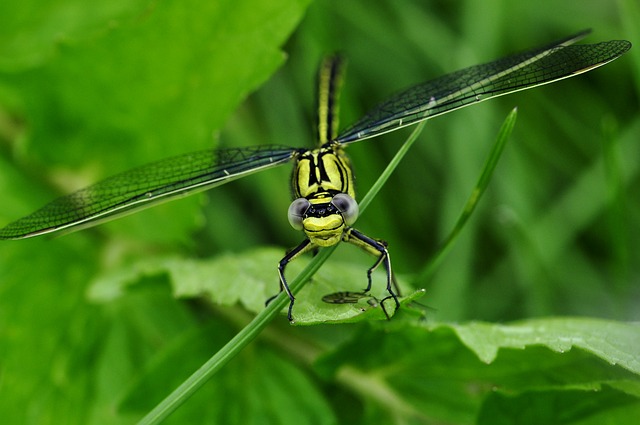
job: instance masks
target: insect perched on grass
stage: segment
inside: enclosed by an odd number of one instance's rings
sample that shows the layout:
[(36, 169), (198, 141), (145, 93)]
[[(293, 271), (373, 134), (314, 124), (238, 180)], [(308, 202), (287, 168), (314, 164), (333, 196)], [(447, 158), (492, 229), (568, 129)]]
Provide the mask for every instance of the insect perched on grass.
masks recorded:
[(288, 218), (292, 227), (305, 233), (305, 240), (286, 254), (279, 263), (280, 291), (285, 291), (290, 299), (288, 318), (292, 321), (292, 311), (295, 300), (285, 277), (285, 269), (288, 263), (305, 253), (344, 241), (357, 246), (378, 257), (367, 273), (368, 283), (363, 293), (371, 290), (371, 274), (380, 264), (386, 269), (386, 290), (399, 307), (388, 250), (385, 242), (369, 237), (352, 227), (358, 216), (351, 165), (343, 150), (350, 143), (374, 137), (484, 100), (549, 83), (583, 73), (612, 61), (631, 48), (629, 41), (616, 40), (587, 45), (572, 45), (590, 32), (584, 31), (543, 47), (516, 54), (485, 64), (470, 67), (412, 87), (380, 103), (354, 124), (338, 133), (338, 98), (343, 72), (343, 61), (337, 56), (328, 57), (322, 64), (319, 73), (319, 101), (318, 146), (313, 149), (268, 145), (255, 147), (199, 151), (163, 160), (116, 175), (79, 191), (55, 200), (32, 214), (10, 224), (0, 230), (0, 239), (19, 239), (65, 230), (76, 230), (180, 196), (208, 189), (255, 172), (293, 161), (292, 187), (295, 198), (288, 209)]

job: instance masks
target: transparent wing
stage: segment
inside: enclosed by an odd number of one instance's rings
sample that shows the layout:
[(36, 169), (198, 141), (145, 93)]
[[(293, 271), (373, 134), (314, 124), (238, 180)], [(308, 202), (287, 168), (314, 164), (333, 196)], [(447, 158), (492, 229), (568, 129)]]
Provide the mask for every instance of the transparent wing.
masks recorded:
[(282, 164), (293, 158), (297, 150), (289, 147), (269, 145), (257, 147), (200, 151), (169, 158), (118, 174), (93, 185), (66, 196), (57, 199), (30, 215), (11, 223), (0, 230), (0, 239), (16, 239), (30, 237), (65, 229), (75, 230), (94, 225), (106, 220), (178, 197), (208, 189), (254, 172)]
[(622, 40), (617, 40), (587, 45), (570, 45), (588, 34), (588, 30), (555, 42), (547, 46), (520, 53), (485, 64), (470, 67), (412, 87), (379, 104), (354, 124), (340, 133), (336, 140), (341, 143), (345, 144), (372, 137), (406, 126), (494, 97), (546, 84), (582, 73), (603, 65), (617, 58), (630, 49), (632, 43)]

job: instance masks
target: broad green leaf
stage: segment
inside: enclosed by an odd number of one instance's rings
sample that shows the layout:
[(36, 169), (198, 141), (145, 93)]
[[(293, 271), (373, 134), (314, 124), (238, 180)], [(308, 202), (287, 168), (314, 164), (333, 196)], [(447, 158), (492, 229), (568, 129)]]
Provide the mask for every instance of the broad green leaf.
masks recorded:
[(557, 388), (526, 391), (516, 394), (505, 393), (501, 391), (492, 392), (483, 404), (476, 423), (480, 425), (549, 424), (568, 423), (578, 425), (624, 424), (631, 423), (640, 416), (640, 402), (638, 398), (625, 394), (606, 384), (589, 389), (561, 389)]
[(21, 170), (4, 157), (0, 157), (0, 197), (3, 207), (0, 211), (0, 223), (5, 224), (31, 209), (33, 205), (38, 203), (42, 197), (46, 196), (46, 191), (38, 189), (38, 185), (33, 183), (28, 177), (23, 174)]
[(131, 19), (141, 15), (149, 6), (148, 2), (143, 0), (128, 1), (124, 0), (101, 1), (95, 2), (89, 8), (83, 0), (57, 0), (44, 2), (40, 0), (25, 0), (18, 2), (1, 2), (0, 7), (0, 71), (15, 71), (40, 64), (53, 55), (59, 43), (65, 40), (90, 37), (99, 31), (105, 31), (111, 26), (119, 24), (124, 20)]
[[(570, 420), (603, 414), (611, 408), (610, 397), (622, 400), (616, 407), (629, 413), (635, 411), (640, 400), (640, 371), (637, 366), (640, 355), (638, 324), (626, 324), (594, 319), (557, 318), (524, 321), (508, 325), (499, 325), (472, 323), (455, 325), (391, 323), (376, 331), (368, 330), (316, 364), (320, 373), (338, 380), (344, 385), (353, 389), (367, 402), (369, 415), (387, 418), (402, 417), (410, 421), (440, 421), (456, 423), (472, 423), (480, 412), (493, 412), (500, 403), (507, 403), (519, 394), (531, 396), (540, 395), (539, 401), (553, 415), (565, 414)], [(567, 410), (568, 401), (577, 394), (588, 401), (588, 409)], [(504, 408), (505, 422), (518, 423), (518, 408)], [(380, 394), (389, 394), (403, 403), (386, 403)], [(554, 398), (562, 402), (556, 409), (546, 402)]]
[[(208, 260), (183, 259), (176, 257), (147, 259), (106, 272), (95, 280), (90, 293), (91, 298), (105, 302), (121, 296), (128, 287), (134, 285), (146, 276), (168, 275), (177, 298), (204, 297), (219, 305), (233, 305), (240, 303), (249, 310), (256, 313), (263, 310), (265, 301), (277, 292), (279, 287), (276, 266), (284, 254), (282, 250), (275, 248), (260, 248), (241, 254), (227, 254)], [(325, 265), (297, 295), (294, 310), (295, 324), (335, 323), (386, 318), (380, 303), (387, 295), (382, 271), (374, 275), (374, 286), (370, 296), (364, 297), (356, 304), (331, 304), (322, 301), (323, 296), (345, 291), (361, 292), (366, 285), (366, 271), (368, 267), (360, 262), (350, 263), (336, 261)], [(301, 258), (290, 264), (285, 273), (291, 280), (307, 265), (310, 258)], [(404, 287), (400, 279), (402, 294), (409, 295), (400, 299), (406, 305), (423, 295), (422, 291), (413, 292)], [(384, 305), (389, 315), (394, 315), (395, 305), (392, 300), (386, 300)]]
[[(0, 14), (0, 137), (3, 158), (0, 162), (0, 226), (31, 212), (51, 199), (112, 173), (175, 153), (214, 146), (214, 134), (246, 96), (262, 84), (285, 59), (281, 47), (301, 17), (308, 1), (229, 1), (192, 4), (176, 1), (83, 3), (71, 0), (33, 1), (1, 3)], [(0, 408), (3, 420), (12, 423), (132, 423), (114, 409), (118, 397), (152, 354), (178, 334), (199, 323), (185, 319), (186, 306), (167, 295), (163, 298), (143, 290), (151, 281), (140, 282), (125, 297), (100, 305), (87, 303), (85, 287), (99, 268), (109, 268), (120, 254), (125, 257), (165, 247), (111, 241), (101, 253), (101, 230), (73, 235), (51, 241), (43, 239), (3, 243), (0, 248)], [(187, 236), (197, 227), (201, 200), (196, 197), (111, 225), (131, 240), (179, 241), (186, 246)]]
[[(73, 22), (61, 27), (62, 40), (56, 40), (56, 51), (30, 68), (0, 72), (0, 101), (11, 105), (10, 114), (27, 123), (25, 137), (15, 141), (14, 150), (25, 164), (35, 164), (47, 182), (52, 182), (61, 189), (41, 202), (91, 183), (102, 177), (175, 154), (215, 147), (214, 134), (248, 95), (259, 87), (285, 60), (280, 48), (300, 18), (308, 2), (303, 0), (257, 1), (253, 0), (204, 2), (188, 6), (176, 0), (158, 2), (132, 13), (133, 6), (121, 5), (103, 13), (89, 5), (59, 3), (37, 12), (51, 15), (33, 19), (53, 25), (63, 16)], [(129, 236), (167, 242), (178, 240), (184, 244), (189, 243), (185, 235), (202, 222), (198, 214), (200, 206), (196, 199), (182, 202), (180, 207), (163, 207), (159, 212), (110, 226)], [(25, 44), (42, 37), (43, 28), (24, 22)], [(98, 22), (90, 23), (86, 15), (93, 15)]]
[[(185, 407), (196, 404), (197, 409), (179, 408), (165, 423), (224, 422), (255, 424), (307, 423), (322, 424), (336, 423), (330, 412), (330, 407), (314, 381), (296, 365), (260, 344), (250, 347), (232, 361), (206, 385), (188, 401)], [(178, 340), (157, 352), (146, 367), (126, 392), (118, 409), (129, 414), (145, 414), (172, 388), (176, 386), (233, 335), (234, 329), (227, 324), (215, 321), (197, 329), (193, 329)]]
[(85, 423), (92, 405), (93, 366), (95, 351), (104, 328), (95, 309), (84, 302), (86, 282), (95, 270), (96, 249), (83, 238), (71, 238), (63, 242), (53, 243), (43, 240), (26, 241), (20, 244), (0, 244), (0, 365), (2, 377), (0, 384), (0, 410), (4, 422), (50, 424), (61, 423)]
[(456, 326), (452, 327), (466, 346), (473, 350), (481, 360), (487, 363), (494, 362), (500, 348), (524, 348), (530, 345), (543, 345), (556, 352), (563, 353), (575, 348), (587, 351), (614, 365), (618, 365), (640, 375), (640, 326), (636, 324), (629, 324), (592, 318), (551, 318), (547, 319), (534, 319), (506, 326), (486, 323), (471, 323), (460, 327)]
[[(119, 408), (124, 393), (136, 382), (140, 379), (163, 352), (184, 341), (185, 336), (201, 330), (202, 323), (189, 311), (189, 306), (182, 303), (176, 303), (170, 292), (170, 288), (166, 279), (148, 278), (103, 309), (103, 318), (109, 325), (100, 335), (100, 347), (94, 357), (93, 376), (94, 387), (91, 406), (92, 423), (133, 423), (141, 414), (135, 412)], [(183, 352), (182, 364), (189, 365), (193, 357), (199, 354), (196, 346), (190, 351)], [(158, 388), (155, 393), (151, 390), (145, 395), (150, 398), (160, 397), (157, 393), (163, 390)], [(179, 369), (174, 367), (175, 376), (180, 376)], [(220, 337), (223, 338), (228, 334), (220, 333)]]

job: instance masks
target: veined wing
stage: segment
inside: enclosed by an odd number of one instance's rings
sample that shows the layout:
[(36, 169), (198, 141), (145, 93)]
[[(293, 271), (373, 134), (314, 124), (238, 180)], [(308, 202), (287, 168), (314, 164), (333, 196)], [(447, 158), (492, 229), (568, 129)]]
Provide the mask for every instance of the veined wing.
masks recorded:
[(267, 145), (256, 147), (200, 151), (166, 159), (124, 172), (68, 195), (57, 199), (30, 215), (11, 223), (0, 230), (0, 239), (17, 239), (35, 236), (64, 229), (77, 230), (171, 199), (211, 188), (240, 177), (285, 163), (292, 159), (298, 149), (283, 146)]
[(470, 67), (412, 87), (379, 104), (354, 124), (340, 133), (336, 140), (341, 143), (346, 144), (383, 134), (484, 100), (549, 83), (583, 73), (612, 61), (630, 49), (631, 43), (624, 40), (616, 40), (587, 45), (571, 45), (588, 34), (589, 30), (555, 42), (547, 46), (512, 55), (489, 63)]

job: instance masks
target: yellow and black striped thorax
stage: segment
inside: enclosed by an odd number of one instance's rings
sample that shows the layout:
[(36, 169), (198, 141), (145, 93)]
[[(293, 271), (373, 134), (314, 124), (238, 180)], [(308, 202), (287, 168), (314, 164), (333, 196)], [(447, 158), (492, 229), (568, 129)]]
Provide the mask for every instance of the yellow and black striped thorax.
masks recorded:
[(303, 152), (299, 155), (295, 164), (292, 179), (292, 187), (294, 198), (320, 199), (333, 197), (336, 193), (346, 193), (355, 199), (354, 180), (350, 161), (338, 143), (330, 143), (320, 148)]

